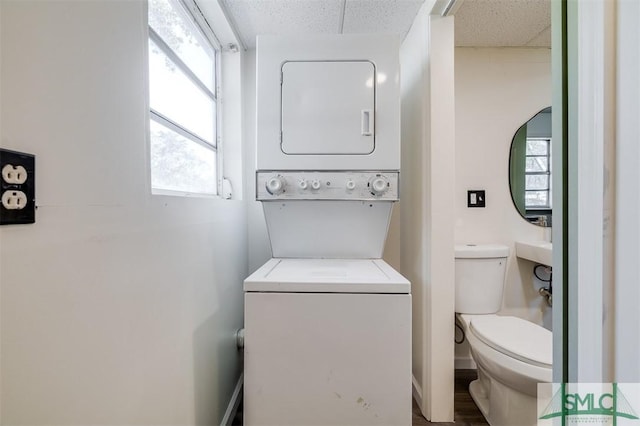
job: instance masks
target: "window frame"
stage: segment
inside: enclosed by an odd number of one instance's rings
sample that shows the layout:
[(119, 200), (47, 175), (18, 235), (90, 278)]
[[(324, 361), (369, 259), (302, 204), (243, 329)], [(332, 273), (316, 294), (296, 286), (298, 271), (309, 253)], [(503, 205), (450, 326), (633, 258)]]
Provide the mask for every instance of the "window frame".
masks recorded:
[[(530, 137), (526, 138), (526, 142), (533, 141), (542, 141), (546, 142), (547, 149), (546, 150), (546, 155), (532, 154), (528, 154), (525, 149), (525, 165), (528, 158), (546, 158), (547, 162), (547, 170), (542, 172), (529, 172), (525, 170), (525, 210), (550, 210), (552, 207), (552, 202), (551, 181), (552, 177), (551, 162), (551, 146), (552, 139), (549, 137)], [(527, 189), (526, 184), (526, 176), (539, 176), (544, 175), (548, 176), (546, 188), (542, 189)], [(527, 204), (527, 199), (526, 194), (530, 192), (547, 192), (547, 205), (531, 205)]]
[(149, 166), (149, 183), (152, 195), (161, 195), (208, 198), (222, 198), (223, 181), (224, 177), (223, 169), (222, 130), (222, 106), (220, 94), (221, 90), (222, 46), (195, 0), (169, 0), (183, 8), (187, 19), (191, 22), (195, 31), (199, 32), (203, 39), (208, 42), (214, 54), (214, 90), (209, 89), (191, 69), (151, 26), (149, 19), (150, 4), (146, 1), (147, 37), (147, 66), (149, 66), (150, 57), (149, 50), (149, 41), (153, 42), (170, 61), (199, 89), (213, 101), (215, 107), (214, 128), (215, 136), (212, 144), (151, 107), (150, 96), (151, 90), (149, 77), (147, 80), (147, 110), (148, 114), (147, 127), (147, 137), (149, 150), (151, 146), (151, 134), (149, 126), (152, 120), (196, 144), (214, 152), (216, 165), (215, 183), (215, 193), (206, 193), (202, 192), (157, 188), (153, 187), (152, 171)]

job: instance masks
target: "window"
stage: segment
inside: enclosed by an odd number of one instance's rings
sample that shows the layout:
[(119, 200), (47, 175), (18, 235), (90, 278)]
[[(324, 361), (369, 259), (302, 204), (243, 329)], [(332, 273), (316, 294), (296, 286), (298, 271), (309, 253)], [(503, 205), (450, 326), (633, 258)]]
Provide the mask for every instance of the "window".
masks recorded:
[(219, 50), (215, 48), (211, 40), (216, 40), (198, 24), (181, 0), (149, 0), (149, 65), (151, 182), (154, 193), (193, 194), (218, 195), (217, 80), (219, 61)]
[(525, 207), (528, 209), (551, 209), (551, 193), (550, 189), (551, 171), (550, 167), (551, 165), (550, 157), (551, 139), (545, 138), (527, 138), (526, 147), (525, 186)]

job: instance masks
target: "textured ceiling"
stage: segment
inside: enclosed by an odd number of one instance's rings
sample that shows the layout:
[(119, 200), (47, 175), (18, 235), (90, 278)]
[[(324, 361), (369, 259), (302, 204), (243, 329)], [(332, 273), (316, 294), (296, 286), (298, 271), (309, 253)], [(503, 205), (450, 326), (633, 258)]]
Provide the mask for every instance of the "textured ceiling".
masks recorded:
[[(404, 37), (424, 0), (219, 0), (224, 6), (237, 29), (246, 47), (255, 49), (255, 37), (260, 34), (292, 35), (322, 33), (393, 33)], [(497, 47), (504, 46), (551, 47), (551, 25), (550, 0), (457, 0), (459, 7), (455, 14), (455, 41), (457, 46)]]
[(455, 14), (455, 42), (457, 46), (475, 46), (479, 47), (514, 46), (539, 47), (551, 47), (551, 0), (464, 0)]
[(322, 33), (392, 33), (404, 37), (424, 0), (227, 0), (221, 0), (237, 27), (245, 45), (249, 48), (255, 48), (255, 37), (260, 34), (292, 35)]

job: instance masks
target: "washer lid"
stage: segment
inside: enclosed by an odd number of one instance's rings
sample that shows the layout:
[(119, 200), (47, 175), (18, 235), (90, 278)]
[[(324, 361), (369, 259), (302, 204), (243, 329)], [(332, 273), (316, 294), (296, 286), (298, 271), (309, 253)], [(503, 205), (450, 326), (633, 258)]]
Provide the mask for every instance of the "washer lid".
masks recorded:
[(402, 276), (381, 259), (273, 259), (267, 262), (244, 281), (244, 290), (250, 292), (307, 292), (330, 293), (410, 293), (410, 283)]
[(552, 341), (552, 333), (547, 329), (517, 317), (492, 315), (474, 316), (471, 320), (470, 330), (476, 337), (489, 346), (498, 351), (526, 363), (551, 369), (553, 356)]

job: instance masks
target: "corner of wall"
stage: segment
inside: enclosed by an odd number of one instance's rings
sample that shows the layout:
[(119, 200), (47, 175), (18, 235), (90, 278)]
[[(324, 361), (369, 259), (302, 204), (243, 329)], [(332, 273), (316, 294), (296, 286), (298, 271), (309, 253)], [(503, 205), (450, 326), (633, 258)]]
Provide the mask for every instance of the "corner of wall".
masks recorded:
[(403, 200), (401, 206), (401, 271), (412, 283), (413, 313), (413, 361), (414, 388), (421, 390), (419, 405), (423, 414), (431, 421), (453, 422), (454, 337), (453, 250), (454, 205), (453, 200), (455, 173), (455, 127), (453, 59), (453, 17), (430, 16), (430, 10), (423, 6), (401, 47), (402, 91), (402, 148)]

